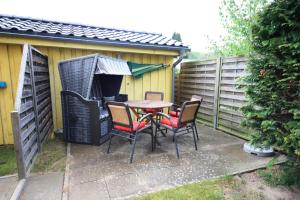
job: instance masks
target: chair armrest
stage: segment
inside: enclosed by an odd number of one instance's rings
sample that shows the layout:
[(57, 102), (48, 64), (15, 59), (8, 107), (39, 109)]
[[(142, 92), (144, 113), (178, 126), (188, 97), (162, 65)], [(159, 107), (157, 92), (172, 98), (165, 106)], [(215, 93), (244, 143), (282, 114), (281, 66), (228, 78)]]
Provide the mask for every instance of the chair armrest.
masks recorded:
[[(171, 110), (178, 112), (179, 108), (180, 110), (180, 105), (176, 104), (174, 104), (171, 106)], [(168, 112), (170, 112), (170, 108), (169, 107)]]
[(170, 119), (170, 116), (166, 114), (161, 112), (157, 112), (156, 115), (159, 116), (159, 115), (164, 117), (168, 119)]
[[(153, 114), (149, 113), (143, 116), (143, 117), (138, 120), (138, 122), (142, 122), (144, 119), (148, 118)], [(151, 120), (151, 119), (150, 118), (150, 120)]]
[(148, 120), (151, 120), (150, 116), (153, 114), (149, 113), (143, 116), (143, 117), (138, 120), (138, 124), (137, 129), (138, 130), (142, 121), (148, 118), (150, 119)]
[(180, 108), (180, 105), (176, 104), (173, 104), (172, 107), (176, 108)]
[(164, 117), (168, 119), (172, 127), (174, 127), (174, 125), (172, 121), (169, 119), (172, 118), (168, 115), (164, 113), (160, 112), (159, 113), (158, 111), (157, 116), (159, 115)]

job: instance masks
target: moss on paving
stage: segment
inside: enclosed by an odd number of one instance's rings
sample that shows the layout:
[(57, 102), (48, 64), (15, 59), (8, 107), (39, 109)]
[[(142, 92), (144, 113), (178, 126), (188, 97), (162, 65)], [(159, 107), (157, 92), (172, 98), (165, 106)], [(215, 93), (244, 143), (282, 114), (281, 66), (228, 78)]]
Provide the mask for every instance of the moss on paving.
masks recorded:
[(53, 172), (64, 171), (65, 167), (66, 157), (66, 145), (64, 142), (57, 138), (48, 138), (48, 139), (43, 146), (42, 150), (38, 156), (36, 160), (33, 168), (31, 172), (38, 173)]
[(13, 147), (12, 145), (1, 145), (0, 148), (0, 176), (2, 176), (16, 173), (17, 171), (16, 161), (14, 148)]
[(165, 190), (155, 193), (146, 195), (141, 197), (135, 198), (135, 200), (187, 200), (185, 199), (194, 200), (223, 200), (227, 199), (242, 200), (262, 200), (263, 198), (260, 193), (253, 191), (249, 191), (245, 190), (243, 181), (236, 180), (231, 176), (227, 176), (225, 177), (213, 180), (209, 180), (203, 181), (198, 183), (188, 184), (178, 187), (171, 189)]

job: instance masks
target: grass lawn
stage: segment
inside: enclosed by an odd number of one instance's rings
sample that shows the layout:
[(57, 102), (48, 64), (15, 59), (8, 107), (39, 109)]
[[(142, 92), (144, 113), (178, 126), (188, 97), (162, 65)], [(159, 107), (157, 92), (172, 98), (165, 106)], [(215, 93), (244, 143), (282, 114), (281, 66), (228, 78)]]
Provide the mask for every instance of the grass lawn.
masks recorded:
[(135, 200), (166, 200), (170, 199), (175, 200), (183, 200), (187, 199), (194, 200), (224, 200), (228, 199), (241, 200), (262, 200), (263, 198), (259, 192), (251, 191), (246, 190), (244, 186), (246, 184), (243, 180), (230, 176), (213, 180), (202, 181), (202, 182), (184, 185), (173, 189), (163, 190), (159, 192), (151, 194), (141, 197), (135, 198)]
[(66, 145), (64, 142), (57, 138), (51, 138), (49, 137), (45, 144), (43, 146), (42, 150), (38, 156), (32, 169), (31, 172), (37, 173), (54, 172), (60, 171), (64, 171), (65, 167), (66, 155)]
[(16, 173), (17, 171), (16, 161), (14, 148), (13, 145), (2, 145), (4, 146), (0, 146), (0, 176), (2, 176)]

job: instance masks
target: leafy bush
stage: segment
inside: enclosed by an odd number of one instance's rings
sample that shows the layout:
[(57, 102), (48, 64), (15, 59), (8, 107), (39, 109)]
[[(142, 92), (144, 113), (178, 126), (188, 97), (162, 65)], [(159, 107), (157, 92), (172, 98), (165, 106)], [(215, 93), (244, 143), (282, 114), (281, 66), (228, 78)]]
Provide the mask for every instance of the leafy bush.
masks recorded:
[(248, 71), (249, 75), (244, 79), (245, 83), (246, 93), (249, 100), (247, 105), (242, 108), (246, 119), (242, 124), (254, 130), (252, 137), (252, 143), (267, 146), (274, 145), (281, 148), (299, 161), (300, 151), (300, 0), (275, 0), (262, 11), (258, 14), (256, 23), (252, 27), (252, 34), (253, 38), (252, 45), (253, 52), (251, 53), (248, 65)]
[(274, 165), (274, 162), (270, 162), (268, 166), (267, 165), (267, 169), (259, 170), (258, 173), (269, 185), (273, 186), (282, 185), (291, 186), (296, 185), (300, 185), (300, 169), (298, 165), (293, 162), (293, 160), (287, 160), (289, 161), (285, 163), (279, 166), (280, 165)]
[(253, 22), (255, 21), (256, 15), (267, 3), (267, 0), (222, 0), (221, 4), (219, 8), (219, 14), (221, 22), (225, 31), (226, 31), (226, 35), (220, 37), (218, 41), (210, 40), (210, 49), (216, 54), (220, 56), (235, 56), (248, 55), (251, 49), (251, 33)]

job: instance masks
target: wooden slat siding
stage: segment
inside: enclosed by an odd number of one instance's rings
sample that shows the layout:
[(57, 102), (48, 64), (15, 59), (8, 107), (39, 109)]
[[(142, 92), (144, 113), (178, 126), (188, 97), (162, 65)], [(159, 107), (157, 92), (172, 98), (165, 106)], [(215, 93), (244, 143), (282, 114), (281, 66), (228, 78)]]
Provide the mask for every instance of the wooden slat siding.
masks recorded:
[[(22, 55), (22, 47), (18, 45), (8, 45), (8, 51), (9, 61), (11, 69), (11, 76), (13, 80), (18, 80), (19, 76), (19, 68), (21, 63)], [(12, 81), (13, 96), (13, 100), (15, 100), (16, 96), (15, 96), (17, 88), (18, 82), (19, 81)]]
[[(79, 55), (85, 55), (97, 53), (108, 55), (115, 57), (120, 57), (127, 60), (147, 64), (168, 64), (167, 68), (145, 74), (141, 79), (134, 80), (132, 77), (128, 76), (124, 77), (121, 88), (121, 92), (124, 93), (129, 94), (129, 99), (133, 100), (141, 97), (144, 98), (144, 93), (151, 90), (155, 91), (164, 90), (166, 100), (171, 101), (171, 87), (173, 56), (175, 55), (161, 53), (153, 51), (149, 52), (143, 51), (138, 51), (135, 53), (130, 49), (127, 51), (109, 51), (105, 48), (103, 49), (99, 48), (88, 50), (83, 49), (55, 47), (53, 45), (47, 46), (46, 43), (41, 46), (35, 46), (39, 51), (48, 56), (50, 83), (52, 108), (53, 112), (53, 122), (55, 129), (62, 128), (61, 102), (60, 98), (61, 84), (60, 78), (58, 72), (57, 62), (63, 60), (75, 57)], [(11, 74), (15, 74), (19, 75), (19, 68), (21, 60), (21, 55), (22, 46), (18, 44), (6, 44), (2, 43), (0, 46), (0, 79), (7, 82), (8, 87), (4, 89), (0, 89), (0, 144), (13, 144), (10, 112), (13, 109), (15, 90), (13, 86), (18, 84), (18, 77), (14, 78)], [(44, 68), (40, 67), (41, 62), (37, 61), (34, 68), (35, 71), (44, 72), (48, 71)], [(28, 85), (30, 82), (26, 77), (23, 82)], [(45, 98), (44, 93), (37, 96), (41, 99)], [(29, 97), (32, 96), (32, 92), (28, 91), (26, 95)], [(143, 92), (139, 92), (141, 88)], [(4, 101), (1, 99), (7, 99)], [(6, 66), (5, 68), (1, 66)]]
[[(143, 86), (143, 77), (139, 78), (134, 81), (134, 99), (143, 99), (144, 97), (143, 88), (142, 90)], [(137, 63), (141, 63), (142, 61), (142, 57), (140, 57), (140, 56), (136, 54), (132, 56), (132, 61)]]
[(47, 48), (48, 50), (49, 67), (50, 75), (50, 82), (52, 97), (51, 101), (52, 101), (54, 129), (62, 128), (62, 117), (60, 108), (61, 106), (61, 102), (60, 98), (56, 98), (53, 98), (54, 94), (59, 94), (60, 97), (61, 85), (60, 77), (54, 73), (54, 68), (58, 69), (58, 67), (54, 65), (53, 57), (55, 57), (54, 61), (55, 60), (62, 60), (76, 57), (79, 55), (85, 55), (98, 53), (114, 57), (120, 57), (127, 60), (141, 63), (150, 64), (169, 64), (168, 68), (162, 69), (165, 72), (160, 72), (156, 71), (146, 74), (141, 78), (136, 80), (129, 76), (125, 76), (122, 83), (120, 92), (124, 93), (129, 95), (129, 99), (132, 100), (144, 98), (144, 93), (151, 90), (158, 91), (159, 87), (158, 81), (161, 80), (164, 88), (165, 99), (169, 101), (171, 100), (171, 80), (172, 76), (170, 63), (171, 65), (173, 62), (173, 56), (164, 56), (160, 57), (156, 55), (143, 54), (125, 53), (117, 53), (101, 51), (92, 50), (86, 51), (87, 50), (82, 51), (78, 49), (74, 49), (60, 48), (59, 50), (59, 58), (56, 58), (58, 55), (53, 55), (54, 48)]
[[(144, 75), (143, 78), (143, 88), (142, 93), (145, 94), (145, 92), (152, 90), (150, 89), (151, 85), (150, 82), (151, 84), (151, 75), (152, 74), (148, 73)], [(145, 54), (143, 54), (142, 57), (142, 64), (146, 64), (150, 63), (150, 56)], [(142, 99), (144, 99), (144, 95), (143, 94)]]
[(19, 66), (16, 66), (9, 62), (9, 58), (8, 47), (9, 45), (4, 44), (0, 44), (0, 81), (4, 81), (8, 84), (6, 88), (0, 88), (0, 114), (1, 118), (0, 137), (0, 144), (13, 144), (13, 138), (10, 113), (13, 109), (14, 101), (14, 90), (12, 86), (16, 85), (16, 81), (12, 75), (12, 72), (13, 68), (19, 69)]

